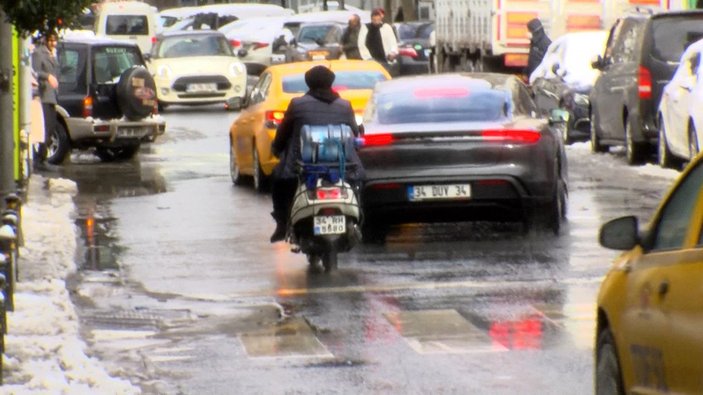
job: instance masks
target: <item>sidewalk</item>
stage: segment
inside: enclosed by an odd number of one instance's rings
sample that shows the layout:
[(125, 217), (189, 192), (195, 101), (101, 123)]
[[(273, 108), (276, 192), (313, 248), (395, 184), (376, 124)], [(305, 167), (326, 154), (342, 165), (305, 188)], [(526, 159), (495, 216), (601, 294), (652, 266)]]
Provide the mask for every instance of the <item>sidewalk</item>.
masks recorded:
[(70, 273), (76, 270), (75, 260), (77, 228), (74, 222), (75, 208), (72, 198), (78, 191), (74, 182), (64, 179), (51, 179), (35, 174), (30, 178), (27, 198), (22, 211), (25, 245), (20, 249), (19, 278), (15, 295), (15, 311), (8, 314), (8, 334), (5, 339), (4, 370), (4, 385), (0, 387), (1, 394), (140, 394), (140, 389), (125, 380), (112, 377), (98, 360), (85, 354), (89, 351), (81, 337), (77, 315), (66, 288), (65, 280)]

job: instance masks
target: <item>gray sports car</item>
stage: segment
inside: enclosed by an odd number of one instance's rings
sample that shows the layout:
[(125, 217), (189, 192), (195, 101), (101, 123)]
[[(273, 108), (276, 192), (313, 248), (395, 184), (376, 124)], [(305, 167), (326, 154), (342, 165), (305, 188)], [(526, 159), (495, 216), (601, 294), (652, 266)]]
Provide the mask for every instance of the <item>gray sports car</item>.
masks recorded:
[(363, 121), (364, 145), (358, 150), (368, 176), (361, 195), (366, 219), (363, 232), (366, 241), (383, 241), (388, 225), (398, 223), (490, 220), (495, 221), (521, 221), (528, 226), (550, 230), (557, 234), (565, 217), (567, 200), (567, 162), (562, 141), (552, 124), (564, 121), (556, 115), (547, 119), (537, 118), (537, 109), (525, 84), (515, 76), (489, 73), (431, 75), (398, 79), (378, 83), (367, 106)]

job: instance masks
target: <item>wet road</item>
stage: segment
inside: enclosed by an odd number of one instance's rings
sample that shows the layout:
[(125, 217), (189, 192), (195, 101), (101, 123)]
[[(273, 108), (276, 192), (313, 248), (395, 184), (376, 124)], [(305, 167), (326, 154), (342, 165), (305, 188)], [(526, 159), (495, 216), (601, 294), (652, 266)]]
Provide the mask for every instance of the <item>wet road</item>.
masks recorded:
[(569, 147), (570, 183), (569, 223), (562, 237), (525, 237), (512, 225), (475, 224), (415, 225), (393, 228), (385, 245), (362, 246), (340, 257), (339, 271), (326, 275), (308, 275), (304, 256), (292, 254), (284, 243), (267, 243), (274, 226), (269, 214), (271, 196), (258, 194), (249, 187), (233, 187), (228, 174), (227, 128), (237, 114), (222, 112), (219, 107), (175, 108), (166, 113), (168, 132), (131, 163), (102, 164), (88, 154), (73, 155), (72, 164), (46, 172), (75, 180), (79, 187), (77, 225), (81, 229), (80, 272), (69, 285), (80, 310), (86, 339), (115, 375), (125, 376), (149, 393), (183, 394), (296, 393), (379, 393), (592, 394), (592, 352), (597, 288), (615, 253), (597, 246), (597, 228), (607, 219), (632, 213), (647, 219), (672, 179), (670, 174), (646, 176), (641, 168), (628, 167), (620, 154), (593, 155), (583, 146)]

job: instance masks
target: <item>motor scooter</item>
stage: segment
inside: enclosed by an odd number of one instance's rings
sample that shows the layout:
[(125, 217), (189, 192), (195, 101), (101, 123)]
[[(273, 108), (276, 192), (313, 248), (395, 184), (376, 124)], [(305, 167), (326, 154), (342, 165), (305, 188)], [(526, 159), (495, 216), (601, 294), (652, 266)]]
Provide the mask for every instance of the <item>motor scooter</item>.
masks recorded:
[(360, 223), (362, 214), (359, 205), (358, 188), (353, 185), (346, 178), (348, 172), (354, 164), (347, 161), (349, 150), (355, 149), (357, 142), (349, 125), (332, 125), (316, 126), (304, 125), (301, 130), (301, 161), (297, 163), (299, 180), (291, 210), (287, 235), (289, 243), (294, 246), (292, 252), (301, 252), (306, 255), (312, 271), (317, 270), (321, 262), (325, 272), (337, 269), (337, 253), (350, 251), (361, 239)]

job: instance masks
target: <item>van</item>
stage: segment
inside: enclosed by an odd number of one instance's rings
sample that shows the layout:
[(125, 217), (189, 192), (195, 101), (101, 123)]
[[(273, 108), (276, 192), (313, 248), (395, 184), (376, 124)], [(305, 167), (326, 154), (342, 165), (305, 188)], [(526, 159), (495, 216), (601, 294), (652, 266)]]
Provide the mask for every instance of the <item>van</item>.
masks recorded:
[(158, 27), (158, 12), (156, 8), (146, 3), (135, 1), (121, 1), (121, 2), (102, 3), (96, 22), (95, 29), (96, 35), (108, 37), (114, 39), (128, 40), (136, 43), (139, 47), (142, 53), (149, 53), (156, 36)]

